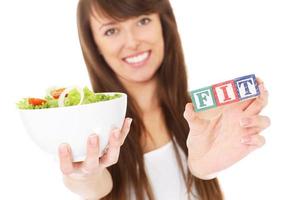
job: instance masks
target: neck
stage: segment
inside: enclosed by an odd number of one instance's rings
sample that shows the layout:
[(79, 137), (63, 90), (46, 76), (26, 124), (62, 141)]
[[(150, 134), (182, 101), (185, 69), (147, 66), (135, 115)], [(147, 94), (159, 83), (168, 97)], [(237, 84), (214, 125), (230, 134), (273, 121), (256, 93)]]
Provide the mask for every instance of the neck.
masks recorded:
[(135, 83), (131, 82), (123, 81), (122, 82), (131, 96), (134, 98), (137, 103), (142, 115), (142, 119), (144, 123), (146, 129), (143, 133), (141, 138), (141, 142), (144, 152), (147, 152), (157, 148), (170, 141), (170, 137), (167, 129), (159, 102), (159, 97), (157, 93), (158, 82), (156, 77), (146, 82), (140, 83)]
[(159, 101), (157, 93), (157, 78), (155, 77), (150, 80), (146, 82), (139, 83), (135, 83), (126, 81), (127, 80), (122, 81), (126, 88), (130, 94), (136, 101), (138, 105), (141, 110), (143, 115), (158, 109), (160, 107), (159, 105)]

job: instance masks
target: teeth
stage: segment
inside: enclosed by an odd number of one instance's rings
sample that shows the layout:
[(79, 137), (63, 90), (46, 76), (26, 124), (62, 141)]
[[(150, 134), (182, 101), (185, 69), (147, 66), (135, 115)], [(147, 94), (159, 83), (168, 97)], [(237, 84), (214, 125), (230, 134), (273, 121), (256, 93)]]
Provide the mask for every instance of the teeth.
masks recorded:
[(131, 64), (138, 63), (143, 61), (148, 57), (149, 53), (150, 52), (145, 52), (147, 53), (144, 53), (138, 56), (129, 58), (126, 58), (125, 61)]

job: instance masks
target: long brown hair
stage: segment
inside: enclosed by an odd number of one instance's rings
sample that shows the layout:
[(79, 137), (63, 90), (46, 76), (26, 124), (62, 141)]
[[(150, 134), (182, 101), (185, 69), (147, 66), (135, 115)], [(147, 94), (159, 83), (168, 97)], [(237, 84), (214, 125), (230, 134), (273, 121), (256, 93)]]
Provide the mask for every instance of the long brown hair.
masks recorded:
[[(93, 88), (94, 92), (106, 92), (115, 91), (128, 93), (115, 74), (108, 65), (98, 50), (91, 32), (90, 22), (90, 18), (93, 8), (113, 19), (120, 21), (146, 14), (158, 13), (162, 24), (164, 43), (164, 58), (162, 63), (156, 74), (158, 78), (159, 85), (157, 93), (164, 117), (166, 125), (169, 131), (170, 137), (175, 145), (175, 151), (177, 156), (177, 160), (181, 168), (182, 174), (185, 178), (188, 190), (190, 191), (194, 183), (197, 193), (198, 199), (205, 200), (222, 200), (223, 196), (217, 179), (209, 180), (201, 180), (191, 175), (190, 172), (186, 175), (179, 157), (178, 146), (182, 149), (187, 157), (188, 151), (186, 144), (186, 140), (189, 132), (189, 128), (183, 114), (186, 103), (191, 101), (188, 91), (187, 78), (183, 53), (180, 38), (178, 32), (175, 18), (169, 0), (80, 0), (78, 5), (77, 16), (80, 42), (84, 58)], [(150, 200), (154, 200), (154, 196), (144, 168), (143, 151), (140, 143), (142, 134), (145, 128), (138, 105), (132, 97), (128, 94), (128, 103), (126, 116), (133, 118), (130, 132), (121, 148), (118, 163), (108, 168), (112, 176), (113, 182), (113, 188), (110, 194), (102, 199), (107, 200), (128, 200), (128, 194), (129, 186), (133, 188), (137, 200), (143, 200), (147, 198)]]

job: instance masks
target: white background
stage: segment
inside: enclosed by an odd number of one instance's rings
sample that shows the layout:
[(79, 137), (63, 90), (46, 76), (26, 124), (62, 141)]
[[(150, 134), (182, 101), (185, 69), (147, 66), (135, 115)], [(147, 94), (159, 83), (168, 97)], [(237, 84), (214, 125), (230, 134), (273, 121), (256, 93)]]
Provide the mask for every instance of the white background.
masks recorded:
[[(297, 71), (300, 66), (300, 7), (296, 0), (259, 0), (245, 1), (241, 0), (213, 1), (189, 1), (171, 0), (176, 14), (185, 52), (186, 61), (188, 66), (190, 89), (195, 89), (244, 75), (254, 73), (263, 79), (270, 94), (269, 104), (263, 114), (270, 116), (272, 120), (272, 126), (263, 133), (268, 141), (263, 148), (253, 153), (243, 160), (220, 174), (220, 180), (226, 196), (228, 200), (300, 199), (299, 188), (300, 170), (299, 159), (299, 109), (298, 104), (299, 100), (298, 77)], [(26, 134), (15, 107), (15, 102), (25, 96), (44, 96), (44, 89), (52, 85), (90, 85), (82, 57), (77, 35), (76, 22), (76, 0), (54, 0), (50, 1), (32, 0), (0, 1), (0, 85), (1, 89), (0, 110), (0, 199), (17, 199), (48, 200), (56, 199), (69, 200), (78, 198), (63, 186), (58, 164), (38, 149)]]

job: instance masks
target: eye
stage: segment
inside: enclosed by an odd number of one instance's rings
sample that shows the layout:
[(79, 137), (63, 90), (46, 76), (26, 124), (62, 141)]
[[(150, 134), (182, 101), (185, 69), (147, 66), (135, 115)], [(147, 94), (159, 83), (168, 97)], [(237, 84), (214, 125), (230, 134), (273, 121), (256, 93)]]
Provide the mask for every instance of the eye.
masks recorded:
[(107, 36), (111, 36), (117, 33), (117, 30), (115, 28), (111, 28), (109, 29), (106, 31), (105, 31), (104, 35)]
[(145, 25), (150, 23), (151, 21), (151, 19), (147, 17), (145, 17), (141, 19), (138, 23), (138, 25)]

